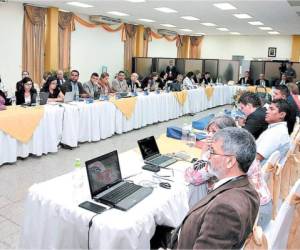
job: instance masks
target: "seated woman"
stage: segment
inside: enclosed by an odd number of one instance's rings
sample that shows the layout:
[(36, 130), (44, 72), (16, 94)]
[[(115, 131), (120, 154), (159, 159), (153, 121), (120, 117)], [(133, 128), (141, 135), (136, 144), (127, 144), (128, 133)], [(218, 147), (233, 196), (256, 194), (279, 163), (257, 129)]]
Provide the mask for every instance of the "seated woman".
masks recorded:
[(168, 75), (167, 73), (163, 71), (164, 72), (161, 72), (157, 81), (159, 82), (158, 88), (159, 87), (160, 89), (164, 89), (166, 86), (168, 79)]
[(50, 76), (52, 77), (48, 77), (48, 78), (46, 82), (41, 90), (41, 92), (44, 92), (49, 93), (48, 100), (48, 102), (63, 102), (64, 98), (64, 96), (62, 92), (60, 90), (57, 84), (57, 79), (58, 78)]
[(5, 104), (5, 100), (2, 96), (1, 94), (0, 96), (0, 111), (7, 109), (6, 108)]
[(182, 89), (183, 75), (179, 74), (178, 73), (176, 80), (173, 82), (168, 83), (168, 87), (170, 88), (170, 91), (181, 91)]
[(196, 85), (193, 78), (194, 78), (194, 73), (192, 72), (188, 72), (186, 75), (186, 76), (183, 81), (183, 88), (186, 89), (192, 89), (196, 87)]
[(154, 91), (158, 88), (159, 84), (158, 77), (159, 79), (159, 77), (158, 73), (154, 72), (148, 77), (145, 77), (143, 81), (142, 82), (142, 89), (148, 89), (150, 91)]
[(5, 93), (1, 90), (0, 91), (0, 98), (1, 96), (4, 101), (4, 105), (9, 106), (7, 105), (11, 105), (11, 99), (6, 97)]
[[(260, 199), (260, 206), (258, 223), (263, 229), (267, 226), (271, 219), (272, 215), (272, 204), (271, 195), (268, 188), (263, 176), (260, 163), (258, 160), (254, 160), (249, 169), (247, 173), (249, 180), (259, 195)], [(207, 131), (209, 132), (209, 136), (206, 141), (206, 145), (201, 149), (205, 152), (201, 155), (203, 160), (208, 160), (208, 156), (210, 148), (210, 139), (214, 133), (221, 129), (228, 127), (235, 127), (236, 125), (235, 121), (231, 117), (227, 116), (218, 116), (213, 119), (207, 126)], [(208, 183), (215, 174), (210, 172), (208, 167), (206, 163), (206, 166), (200, 169), (190, 168), (186, 170), (185, 176), (186, 180), (194, 185), (198, 185)]]
[(16, 100), (16, 104), (18, 105), (25, 104), (30, 105), (34, 103), (36, 103), (36, 98), (37, 92), (35, 88), (33, 86), (33, 82), (31, 78), (27, 77), (25, 77), (22, 81), (22, 85), (20, 89), (20, 90), (15, 92)]

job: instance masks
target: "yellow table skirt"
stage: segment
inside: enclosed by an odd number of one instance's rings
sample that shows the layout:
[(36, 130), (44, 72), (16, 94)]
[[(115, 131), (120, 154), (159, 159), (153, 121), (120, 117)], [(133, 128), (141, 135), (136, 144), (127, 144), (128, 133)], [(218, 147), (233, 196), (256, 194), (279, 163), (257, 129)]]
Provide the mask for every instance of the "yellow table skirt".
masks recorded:
[(207, 86), (205, 89), (205, 93), (207, 97), (208, 100), (210, 100), (213, 95), (214, 91), (214, 88), (210, 86)]
[(1, 130), (17, 140), (23, 143), (27, 143), (31, 139), (34, 132), (43, 117), (44, 113), (44, 108), (40, 106), (36, 107), (27, 107), (25, 108), (17, 106), (15, 107), (8, 107), (7, 110), (0, 112), (0, 130)]
[(129, 98), (115, 99), (111, 99), (110, 101), (121, 111), (126, 118), (126, 119), (130, 119), (135, 109), (137, 98), (138, 97), (131, 97)]
[(180, 105), (183, 106), (185, 103), (187, 99), (187, 91), (185, 90), (178, 92), (173, 92), (173, 94), (176, 98)]

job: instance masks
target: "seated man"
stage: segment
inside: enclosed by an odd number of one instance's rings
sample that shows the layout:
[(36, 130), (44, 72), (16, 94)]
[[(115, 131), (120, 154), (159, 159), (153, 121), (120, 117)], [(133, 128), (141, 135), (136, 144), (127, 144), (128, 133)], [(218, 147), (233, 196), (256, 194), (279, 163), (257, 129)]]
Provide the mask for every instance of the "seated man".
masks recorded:
[(259, 78), (260, 79), (256, 80), (255, 85), (260, 85), (266, 87), (272, 87), (267, 79), (265, 79), (265, 77), (263, 73), (262, 72), (259, 76)]
[(277, 150), (280, 152), (280, 160), (284, 159), (284, 158), (290, 147), (291, 140), (289, 135), (286, 121), (290, 112), (290, 107), (285, 100), (280, 99), (278, 100), (273, 100), (269, 107), (267, 111), (265, 120), (269, 124), (267, 129), (262, 133), (256, 141), (257, 147), (257, 154), (256, 158), (260, 161), (262, 166), (264, 165), (267, 160), (271, 155), (271, 154)]
[(113, 93), (115, 92), (111, 89), (109, 82), (109, 74), (105, 72), (106, 73), (102, 73), (100, 77), (99, 82), (100, 93), (104, 95), (107, 95)]
[(153, 72), (152, 74), (151, 72), (151, 75), (144, 78), (141, 85), (142, 89), (147, 89), (149, 91), (154, 91), (159, 88), (158, 87), (160, 83), (159, 78), (159, 76), (157, 72)]
[(99, 83), (98, 85), (99, 77), (98, 73), (93, 72), (91, 76), (89, 81), (83, 84), (83, 87), (86, 92), (91, 97), (95, 99), (99, 99), (100, 94)]
[(181, 91), (182, 88), (183, 76), (184, 75), (178, 74), (176, 80), (172, 82), (168, 83), (167, 84), (171, 92), (172, 91), (174, 92)]
[(60, 89), (61, 85), (65, 82), (64, 76), (64, 74), (63, 70), (58, 70), (56, 73), (57, 80), (57, 84)]
[(118, 75), (117, 76), (112, 82), (112, 90), (116, 92), (128, 92), (128, 87), (125, 77), (125, 72), (123, 71), (119, 71)]
[(189, 211), (182, 224), (177, 246), (178, 249), (238, 249), (242, 247), (248, 236), (251, 232), (257, 216), (259, 207), (259, 196), (250, 183), (246, 174), (251, 164), (255, 160), (256, 150), (255, 140), (252, 135), (244, 129), (236, 128), (226, 128), (218, 131), (213, 137), (210, 150), (208, 170), (220, 180), (214, 186), (212, 191), (206, 197), (201, 200)]
[(81, 83), (78, 81), (79, 77), (79, 71), (75, 70), (72, 70), (71, 73), (70, 79), (65, 82), (61, 87), (61, 91), (63, 92), (64, 96), (66, 92), (73, 92), (74, 94), (74, 98), (77, 95), (84, 98), (89, 97), (88, 93), (85, 91)]
[(130, 87), (132, 92), (133, 91), (135, 90), (133, 89), (140, 89), (141, 91), (142, 86), (139, 80), (138, 81), (139, 75), (136, 73), (132, 73), (130, 78), (127, 82), (129, 88)]
[(276, 80), (275, 85), (276, 86), (281, 85), (285, 85), (290, 82), (289, 81), (287, 78), (286, 74), (285, 73), (281, 75), (281, 79)]
[(192, 89), (198, 86), (195, 83), (193, 77), (194, 79), (194, 73), (192, 72), (188, 72), (186, 75), (186, 76), (183, 81), (183, 88), (186, 89)]
[(267, 129), (268, 124), (265, 120), (266, 110), (264, 107), (262, 107), (261, 101), (258, 96), (255, 93), (247, 92), (243, 94), (242, 94), (238, 102), (241, 110), (246, 116), (246, 120), (242, 119), (239, 119), (239, 125), (243, 127), (243, 128), (247, 130), (257, 139), (262, 132)]
[(208, 84), (212, 81), (210, 76), (210, 72), (205, 72), (204, 77), (202, 78), (200, 83), (203, 84), (201, 83)]
[(239, 79), (238, 84), (244, 84), (253, 85), (253, 81), (250, 77), (249, 71), (245, 71), (245, 73), (244, 77), (240, 78), (240, 81)]

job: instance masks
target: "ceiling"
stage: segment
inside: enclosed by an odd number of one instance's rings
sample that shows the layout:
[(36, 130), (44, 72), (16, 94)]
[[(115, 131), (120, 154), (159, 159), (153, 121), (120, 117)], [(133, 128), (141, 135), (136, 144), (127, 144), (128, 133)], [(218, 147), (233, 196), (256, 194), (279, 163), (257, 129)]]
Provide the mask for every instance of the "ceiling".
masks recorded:
[[(200, 0), (187, 0), (183, 1), (177, 0), (165, 0), (161, 1), (155, 0), (146, 0), (140, 3), (133, 3), (126, 0), (77, 0), (82, 3), (86, 3), (95, 7), (89, 8), (84, 8), (71, 6), (65, 3), (75, 0), (64, 0), (56, 1), (40, 0), (32, 1), (16, 0), (13, 2), (24, 2), (45, 7), (56, 7), (79, 14), (90, 15), (103, 15), (122, 19), (122, 21), (135, 24), (142, 24), (148, 27), (159, 29), (166, 29), (173, 30), (181, 34), (194, 35), (201, 32), (207, 35), (230, 35), (230, 32), (238, 32), (242, 35), (269, 35), (267, 31), (260, 30), (257, 26), (250, 25), (248, 21), (258, 21), (278, 32), (282, 35), (300, 34), (300, 0), (289, 1), (285, 0), (237, 0), (233, 1)], [(232, 10), (221, 10), (215, 7), (212, 3), (220, 3), (225, 2), (233, 5), (238, 9)], [(154, 9), (158, 7), (166, 7), (179, 11), (176, 13), (165, 14)], [(130, 16), (123, 17), (119, 17), (106, 13), (110, 11), (117, 11), (126, 13)], [(253, 17), (250, 19), (238, 19), (232, 14), (245, 13)], [(182, 19), (181, 16), (191, 16), (201, 19), (197, 21), (190, 21)], [(145, 18), (155, 20), (154, 24), (137, 21), (141, 18)], [(207, 27), (202, 25), (201, 22), (208, 22), (215, 23), (218, 27)], [(168, 23), (176, 26), (176, 28), (167, 28), (160, 25)], [(178, 30), (183, 28), (190, 29), (193, 32), (185, 32)], [(229, 28), (229, 31), (220, 31), (215, 28)]]

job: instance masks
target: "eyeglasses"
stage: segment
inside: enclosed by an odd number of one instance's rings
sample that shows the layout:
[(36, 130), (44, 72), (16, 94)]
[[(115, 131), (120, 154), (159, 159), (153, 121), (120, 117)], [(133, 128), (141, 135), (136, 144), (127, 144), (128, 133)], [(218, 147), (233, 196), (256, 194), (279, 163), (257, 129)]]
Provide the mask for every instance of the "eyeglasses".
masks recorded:
[(229, 154), (219, 154), (215, 153), (213, 147), (210, 145), (209, 144), (208, 155), (206, 156), (210, 157), (212, 155), (224, 156), (229, 157), (234, 156), (235, 158), (235, 155)]

